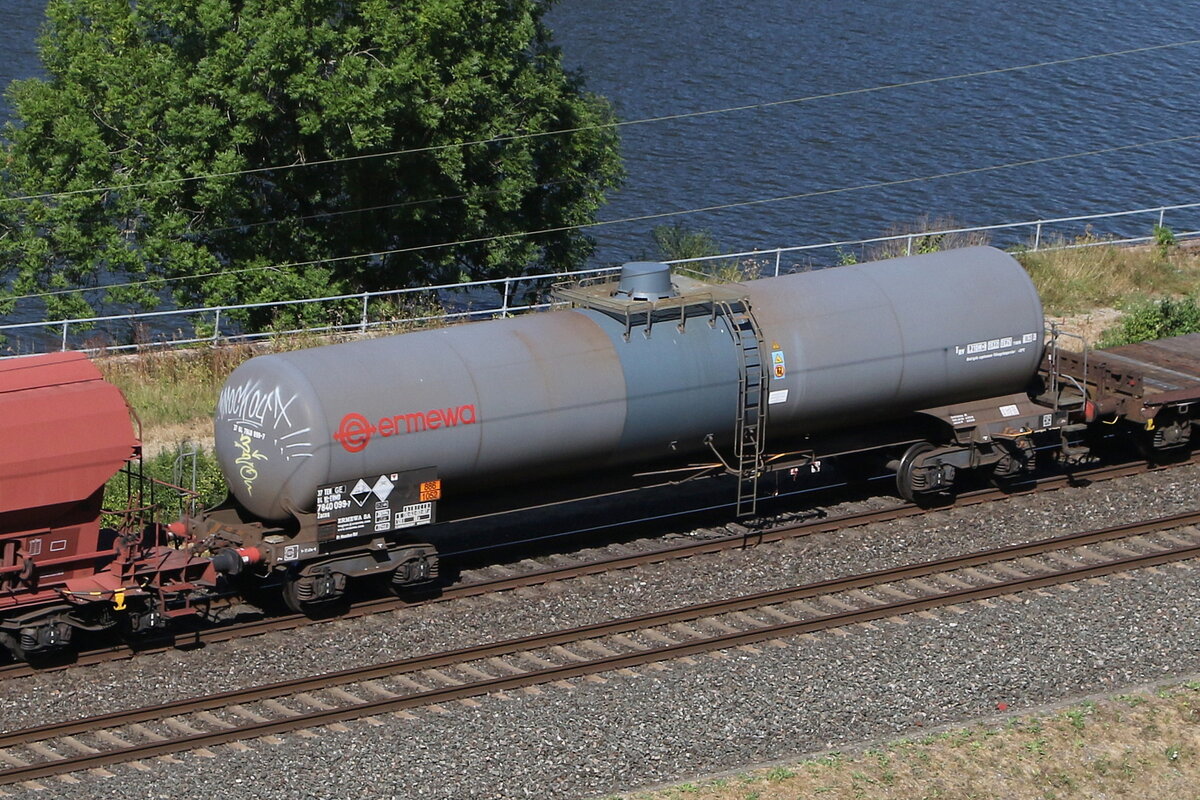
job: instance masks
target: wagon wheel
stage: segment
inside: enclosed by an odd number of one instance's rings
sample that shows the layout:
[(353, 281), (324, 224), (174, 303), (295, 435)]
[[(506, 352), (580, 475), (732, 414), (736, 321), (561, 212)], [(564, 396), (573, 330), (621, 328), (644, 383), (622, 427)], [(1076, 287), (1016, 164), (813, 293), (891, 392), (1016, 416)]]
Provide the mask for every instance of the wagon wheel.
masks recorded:
[(1006, 492), (1013, 491), (1020, 485), (1023, 478), (1027, 478), (1036, 466), (1037, 454), (1032, 442), (1028, 437), (1023, 436), (1012, 440), (1000, 442), (1005, 452), (1000, 461), (994, 464), (989, 478), (992, 485)]
[(1188, 454), (1191, 440), (1191, 419), (1185, 414), (1181, 414), (1175, 409), (1165, 408), (1154, 417), (1152, 427), (1139, 427), (1130, 431), (1130, 435), (1139, 454), (1152, 466), (1158, 466), (1181, 460)]
[(321, 617), (333, 615), (339, 612), (345, 599), (345, 576), (338, 576), (331, 572), (325, 571), (310, 575), (289, 575), (282, 584), (281, 593), (284, 602), (293, 612), (313, 617)]
[[(18, 633), (5, 631), (0, 633), (0, 650), (7, 650), (14, 660), (21, 662), (33, 662), (41, 664), (51, 663), (68, 658), (71, 652), (71, 629), (63, 623), (51, 617), (29, 626), (39, 631), (34, 635), (31, 643)], [(48, 643), (45, 640), (48, 634), (44, 629), (57, 628), (58, 643)]]
[(908, 502), (917, 502), (917, 498), (921, 493), (916, 490), (914, 483), (914, 465), (921, 456), (934, 450), (935, 446), (926, 440), (912, 445), (906, 450), (899, 463), (896, 470), (896, 484), (899, 495)]
[(6, 632), (0, 631), (0, 660), (3, 660), (3, 653), (7, 652), (12, 660), (19, 662), (23, 662), (27, 660), (23, 648), (20, 646), (18, 637)]

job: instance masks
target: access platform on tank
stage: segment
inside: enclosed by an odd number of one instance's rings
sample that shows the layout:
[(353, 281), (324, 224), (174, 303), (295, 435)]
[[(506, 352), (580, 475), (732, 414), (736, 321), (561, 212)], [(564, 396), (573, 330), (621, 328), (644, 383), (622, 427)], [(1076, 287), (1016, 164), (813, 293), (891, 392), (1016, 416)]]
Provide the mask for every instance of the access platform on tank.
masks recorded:
[(716, 317), (733, 311), (743, 311), (749, 307), (747, 291), (739, 284), (714, 284), (677, 274), (671, 274), (671, 285), (676, 294), (670, 297), (651, 300), (635, 299), (618, 293), (619, 281), (613, 280), (560, 284), (553, 287), (553, 300), (573, 307), (591, 309), (624, 322), (627, 334), (635, 327), (644, 327), (648, 333), (652, 325), (673, 320), (685, 325), (687, 319), (700, 316)]

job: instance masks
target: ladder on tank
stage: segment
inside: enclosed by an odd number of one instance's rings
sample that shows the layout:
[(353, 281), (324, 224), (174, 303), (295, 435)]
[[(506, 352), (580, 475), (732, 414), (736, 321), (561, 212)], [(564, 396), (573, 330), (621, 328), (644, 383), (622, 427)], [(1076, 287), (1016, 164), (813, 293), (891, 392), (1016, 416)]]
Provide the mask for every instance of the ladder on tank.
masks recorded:
[(738, 480), (736, 514), (740, 518), (757, 513), (758, 481), (763, 469), (763, 453), (765, 442), (767, 387), (762, 334), (751, 311), (748, 299), (738, 301), (717, 303), (717, 312), (727, 320), (739, 359), (739, 383), (737, 416), (735, 422), (734, 454), (737, 465)]

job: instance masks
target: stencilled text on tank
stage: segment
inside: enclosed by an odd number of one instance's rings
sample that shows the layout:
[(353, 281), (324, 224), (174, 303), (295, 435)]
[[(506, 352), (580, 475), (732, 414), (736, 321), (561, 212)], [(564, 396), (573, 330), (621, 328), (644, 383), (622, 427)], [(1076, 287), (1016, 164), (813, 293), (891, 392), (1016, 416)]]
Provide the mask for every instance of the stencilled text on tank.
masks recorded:
[(1014, 336), (1001, 337), (955, 346), (954, 351), (957, 356), (963, 357), (964, 361), (968, 363), (1006, 357), (1027, 352), (1029, 347), (1037, 342), (1040, 336), (1035, 331)]
[(238, 456), (235, 462), (239, 470), (239, 475), (249, 494), (258, 475), (257, 461), (270, 461), (275, 451), (285, 460), (313, 457), (310, 427), (296, 427), (289, 413), (298, 396), (295, 392), (288, 392), (278, 385), (268, 386), (257, 380), (249, 380), (235, 386), (227, 386), (222, 390), (218, 403), (216, 419), (230, 424)]

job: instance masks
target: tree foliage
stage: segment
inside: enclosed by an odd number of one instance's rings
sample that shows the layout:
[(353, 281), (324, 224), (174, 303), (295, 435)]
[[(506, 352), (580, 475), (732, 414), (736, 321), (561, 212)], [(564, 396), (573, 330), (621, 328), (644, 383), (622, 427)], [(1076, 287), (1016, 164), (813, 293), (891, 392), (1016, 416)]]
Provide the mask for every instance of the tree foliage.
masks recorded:
[(719, 251), (711, 232), (701, 229), (693, 229), (679, 222), (672, 224), (660, 225), (653, 228), (652, 235), (661, 258), (669, 261), (674, 260), (700, 258), (717, 255)]
[[(0, 267), (8, 272), (15, 294), (92, 287), (45, 298), (51, 315), (78, 315), (100, 300), (153, 307), (169, 292), (179, 304), (252, 302), (507, 275), (534, 267), (570, 268), (588, 256), (593, 243), (574, 226), (587, 223), (621, 175), (611, 111), (604, 101), (583, 91), (579, 78), (565, 71), (542, 19), (548, 0), (50, 0), (39, 51), (50, 80), (15, 81), (8, 94), (19, 122), (6, 126), (0, 164)], [(94, 288), (106, 284), (140, 281), (137, 286)]]

